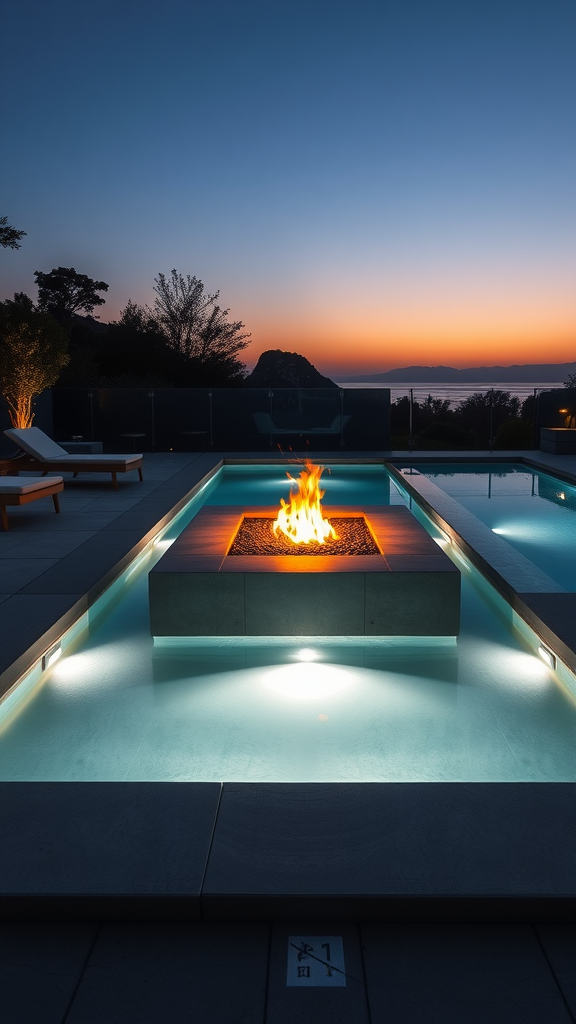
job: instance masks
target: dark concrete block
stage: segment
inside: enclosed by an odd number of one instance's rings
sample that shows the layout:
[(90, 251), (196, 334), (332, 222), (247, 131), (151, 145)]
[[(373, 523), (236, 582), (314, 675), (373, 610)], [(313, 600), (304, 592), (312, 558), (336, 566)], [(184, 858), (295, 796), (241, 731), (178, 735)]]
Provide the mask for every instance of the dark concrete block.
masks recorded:
[(142, 923), (138, 926), (127, 924), (103, 925), (67, 1019), (67, 1024), (102, 1024), (107, 1021), (179, 1024), (238, 1024), (261, 1024), (264, 1019), (269, 929), (266, 925), (156, 924)]
[(329, 635), (364, 635), (364, 574), (310, 573), (304, 578), (299, 574), (245, 573), (246, 599), (246, 634), (251, 635), (289, 635), (293, 636), (314, 634)]
[(391, 635), (458, 636), (460, 626), (460, 572), (420, 572), (408, 571), (385, 574), (372, 574), (366, 577), (366, 635)]
[(36, 922), (30, 923), (13, 922), (0, 924), (0, 958), (2, 979), (1, 1014), (3, 1024), (59, 1024), (63, 1021), (97, 930), (96, 923), (61, 924)]
[(531, 913), (538, 917), (536, 905), (552, 899), (569, 914), (576, 895), (576, 804), (573, 784), (449, 784), (421, 783), (357, 784), (228, 784), (224, 786), (203, 892), (204, 911), (209, 920), (234, 912), (249, 895), (261, 913), (266, 907), (285, 920), (285, 903), (303, 899), (310, 913), (319, 913), (329, 903), (335, 914), (349, 920), (351, 911), (365, 919), (385, 919), (386, 914), (427, 914), (460, 913), (453, 905), (468, 902), (466, 913), (490, 916), (489, 900), (520, 903), (533, 899)]
[(521, 1022), (525, 1024), (569, 1024), (569, 1016), (530, 926), (512, 925), (391, 925), (362, 925), (362, 934), (371, 1020), (398, 1024), (420, 1024), (424, 1021), (442, 1024), (476, 1024)]
[[(3, 854), (0, 866), (0, 903), (8, 916), (28, 907), (42, 916), (58, 912), (59, 898), (73, 917), (75, 900), (87, 919), (122, 913), (122, 900), (155, 897), (178, 901), (180, 914), (193, 919), (199, 915), (199, 896), (220, 793), (219, 784), (205, 783), (0, 783), (0, 804), (3, 827)], [(154, 907), (148, 910), (154, 918)]]
[[(369, 1024), (368, 1011), (358, 930), (356, 926), (343, 923), (314, 923), (292, 922), (288, 924), (277, 924), (273, 925), (269, 973), (266, 1024), (318, 1024), (323, 1021), (333, 1024)], [(345, 985), (313, 987), (287, 986), (287, 967), (288, 943), (291, 936), (330, 938), (334, 936), (342, 939), (345, 973)], [(309, 941), (313, 948), (313, 954), (325, 960), (330, 951)]]
[(244, 602), (244, 577), (233, 575), (220, 576), (216, 573), (197, 572), (189, 574), (164, 572), (160, 573), (151, 572), (149, 576), (150, 616), (151, 632), (153, 636), (220, 635), (243, 635), (245, 631)]

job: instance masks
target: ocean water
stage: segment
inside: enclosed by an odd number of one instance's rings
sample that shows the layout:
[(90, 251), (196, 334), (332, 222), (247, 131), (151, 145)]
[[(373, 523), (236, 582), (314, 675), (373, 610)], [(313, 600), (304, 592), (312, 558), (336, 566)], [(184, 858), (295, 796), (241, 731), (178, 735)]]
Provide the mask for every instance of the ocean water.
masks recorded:
[(408, 396), (412, 388), (414, 401), (424, 401), (429, 394), (436, 398), (449, 401), (452, 409), (471, 395), (479, 392), (488, 393), (491, 389), (505, 391), (519, 398), (522, 403), (526, 398), (534, 395), (535, 389), (539, 392), (563, 387), (563, 381), (552, 383), (519, 383), (501, 382), (471, 384), (451, 383), (412, 384), (408, 383), (357, 383), (339, 382), (339, 387), (352, 389), (365, 388), (390, 388), (392, 403), (402, 397)]

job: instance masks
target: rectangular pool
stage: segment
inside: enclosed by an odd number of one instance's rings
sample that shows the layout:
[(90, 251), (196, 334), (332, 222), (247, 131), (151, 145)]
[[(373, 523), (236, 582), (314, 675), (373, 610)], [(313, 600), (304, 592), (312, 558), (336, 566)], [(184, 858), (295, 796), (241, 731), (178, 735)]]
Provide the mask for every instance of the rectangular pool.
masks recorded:
[[(2, 705), (0, 725), (0, 779), (7, 781), (290, 781), (294, 782), (473, 781), (575, 781), (576, 698), (567, 674), (562, 682), (536, 655), (536, 648), (506, 602), (457, 552), (446, 548), (462, 571), (462, 619), (459, 640), (343, 637), (338, 639), (276, 637), (272, 640), (228, 637), (183, 641), (167, 648), (155, 648), (149, 631), (147, 571), (203, 504), (276, 505), (287, 495), (286, 466), (226, 466), (159, 539), (96, 603), (80, 636), (51, 670), (32, 679)], [(325, 507), (404, 503), (383, 465), (339, 465), (324, 474)], [(435, 529), (418, 510), (418, 517), (435, 536)]]
[(568, 591), (576, 591), (576, 486), (551, 475), (520, 464), (493, 463), (487, 464), (415, 463), (402, 467), (402, 473), (409, 477), (411, 473), (419, 473), (432, 481), (467, 509)]

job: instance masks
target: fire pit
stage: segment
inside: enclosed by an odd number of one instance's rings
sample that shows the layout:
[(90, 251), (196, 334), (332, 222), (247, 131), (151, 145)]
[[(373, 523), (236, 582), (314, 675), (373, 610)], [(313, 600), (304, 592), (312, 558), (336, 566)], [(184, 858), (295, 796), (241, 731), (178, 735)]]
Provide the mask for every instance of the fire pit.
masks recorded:
[(289, 503), (282, 500), (280, 509), (248, 509), (241, 507), (204, 506), (149, 574), (151, 633), (155, 637), (248, 635), (257, 636), (455, 636), (459, 633), (460, 572), (404, 506), (380, 506), (360, 509), (322, 508), (321, 468), (308, 464), (297, 480), (290, 476), (292, 487)]

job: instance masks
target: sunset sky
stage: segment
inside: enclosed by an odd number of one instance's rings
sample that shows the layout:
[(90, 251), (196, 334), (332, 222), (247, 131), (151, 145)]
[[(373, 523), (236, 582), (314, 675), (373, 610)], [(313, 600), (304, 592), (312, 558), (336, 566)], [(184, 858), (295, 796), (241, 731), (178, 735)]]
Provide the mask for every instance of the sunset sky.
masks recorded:
[(129, 299), (152, 304), (154, 276), (172, 269), (199, 276), (253, 335), (244, 360), (252, 366), (263, 349), (281, 348), (303, 354), (326, 374), (373, 372), (416, 363), (465, 366), (576, 360), (576, 3), (572, 0), (165, 0), (102, 0), (94, 5), (72, 0), (15, 0), (4, 5), (1, 106), (3, 150), (0, 215), (28, 233), (19, 251), (0, 250), (0, 298), (22, 289), (35, 296), (33, 272), (63, 265), (110, 283), (105, 305), (96, 311), (104, 322), (116, 318)]

